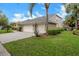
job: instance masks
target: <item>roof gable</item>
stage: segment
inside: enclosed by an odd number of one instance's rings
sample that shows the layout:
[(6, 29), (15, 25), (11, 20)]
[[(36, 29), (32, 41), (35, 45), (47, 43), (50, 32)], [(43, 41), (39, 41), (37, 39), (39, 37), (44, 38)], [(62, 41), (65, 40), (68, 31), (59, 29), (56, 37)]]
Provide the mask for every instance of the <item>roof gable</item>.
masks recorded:
[[(20, 23), (21, 24), (33, 24), (38, 23), (36, 24), (45, 23), (46, 19), (46, 16), (42, 16), (44, 17), (40, 17), (33, 19), (26, 20)], [(59, 20), (60, 21), (59, 19), (63, 20), (62, 19), (62, 18), (56, 14), (52, 14), (54, 15), (48, 15), (48, 22), (55, 23), (56, 23), (58, 22), (54, 20)], [(56, 19), (56, 18), (57, 18), (58, 19)]]

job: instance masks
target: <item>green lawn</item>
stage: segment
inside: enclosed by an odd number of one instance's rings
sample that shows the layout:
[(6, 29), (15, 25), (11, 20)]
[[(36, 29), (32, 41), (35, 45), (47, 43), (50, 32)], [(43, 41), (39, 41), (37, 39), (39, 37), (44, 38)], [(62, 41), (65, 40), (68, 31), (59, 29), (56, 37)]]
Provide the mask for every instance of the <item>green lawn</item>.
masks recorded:
[(9, 33), (13, 32), (13, 30), (7, 30), (9, 31), (5, 30), (0, 30), (0, 34)]
[(33, 56), (64, 56), (62, 55), (67, 56), (65, 55), (69, 56), (72, 55), (76, 56), (74, 55), (78, 56), (77, 55), (79, 56), (79, 36), (73, 35), (72, 32), (67, 32), (65, 31), (61, 33), (61, 34), (53, 36), (43, 37), (38, 37), (40, 38), (36, 37), (33, 37), (25, 39), (12, 42), (5, 44), (4, 45), (6, 48), (11, 54), (12, 55), (16, 55), (14, 56), (18, 55), (16, 56), (21, 55), (19, 56), (25, 55), (23, 56), (27, 55), (28, 57), (28, 55)]

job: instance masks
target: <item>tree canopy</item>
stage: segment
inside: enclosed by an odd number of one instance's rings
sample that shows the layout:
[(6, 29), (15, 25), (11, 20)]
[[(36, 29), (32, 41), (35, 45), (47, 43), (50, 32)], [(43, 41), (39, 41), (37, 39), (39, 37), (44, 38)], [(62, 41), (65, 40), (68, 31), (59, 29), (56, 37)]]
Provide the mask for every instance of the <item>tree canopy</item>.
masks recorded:
[(77, 3), (67, 3), (66, 5), (65, 3), (66, 12), (69, 14), (66, 18), (65, 23), (70, 26), (73, 27), (75, 24), (75, 28), (77, 28), (77, 22), (79, 15), (78, 17), (79, 13), (79, 4)]
[(8, 23), (8, 19), (5, 14), (2, 14), (4, 13), (0, 11), (0, 25), (3, 26), (7, 25)]
[(73, 15), (76, 20), (77, 18), (78, 13), (79, 15), (79, 4), (78, 3), (74, 3), (70, 4), (72, 3), (67, 3), (66, 5), (65, 3), (66, 12), (71, 15)]

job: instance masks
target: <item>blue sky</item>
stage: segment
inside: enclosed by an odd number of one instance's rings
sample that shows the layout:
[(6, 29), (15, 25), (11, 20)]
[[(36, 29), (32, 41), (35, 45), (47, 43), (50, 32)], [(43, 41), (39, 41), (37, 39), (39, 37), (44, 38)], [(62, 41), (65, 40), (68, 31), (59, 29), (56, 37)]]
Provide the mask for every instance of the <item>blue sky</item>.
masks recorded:
[[(4, 14), (8, 17), (9, 21), (10, 22), (23, 21), (29, 19), (33, 19), (30, 17), (29, 8), (28, 10), (30, 3), (0, 3), (0, 10), (3, 11)], [(61, 16), (63, 19), (66, 15), (66, 14), (64, 6), (62, 3), (51, 3), (49, 9), (49, 14), (57, 14)], [(38, 3), (38, 5), (37, 3), (33, 9), (33, 16), (32, 14), (33, 18), (35, 18), (45, 16), (45, 9), (44, 4)]]

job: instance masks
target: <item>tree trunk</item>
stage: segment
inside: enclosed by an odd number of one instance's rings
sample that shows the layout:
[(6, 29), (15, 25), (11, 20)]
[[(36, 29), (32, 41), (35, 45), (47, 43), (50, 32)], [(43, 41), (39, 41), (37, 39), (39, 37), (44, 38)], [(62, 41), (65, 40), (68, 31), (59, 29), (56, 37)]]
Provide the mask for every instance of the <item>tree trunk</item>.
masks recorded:
[(75, 21), (75, 29), (77, 29), (77, 18)]
[(46, 31), (46, 35), (48, 35), (48, 9), (46, 9), (46, 21), (45, 25)]
[(37, 27), (38, 26), (35, 22), (34, 27), (34, 33), (36, 37), (40, 37), (39, 36), (38, 32)]
[[(76, 17), (75, 24), (75, 28), (77, 29), (78, 28), (77, 25), (77, 19), (78, 21), (77, 16), (77, 12), (76, 10), (75, 17)], [(76, 9), (77, 11), (77, 7), (76, 5)]]

